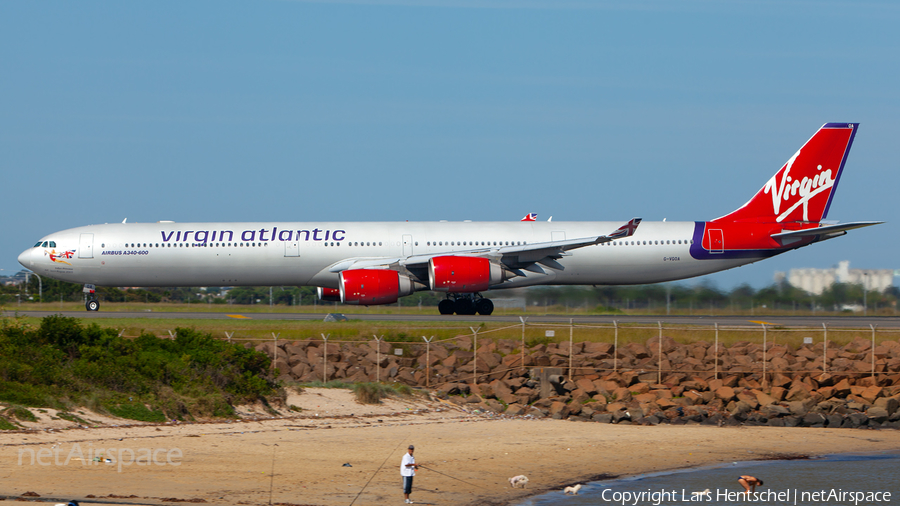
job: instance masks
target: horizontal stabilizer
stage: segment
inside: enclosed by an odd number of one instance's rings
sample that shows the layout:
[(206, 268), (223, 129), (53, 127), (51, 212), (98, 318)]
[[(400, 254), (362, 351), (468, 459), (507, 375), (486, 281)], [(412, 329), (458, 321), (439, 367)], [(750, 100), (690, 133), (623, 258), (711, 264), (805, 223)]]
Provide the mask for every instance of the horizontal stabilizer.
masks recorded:
[(854, 222), (841, 224), (829, 225), (801, 230), (783, 232), (771, 235), (772, 238), (777, 239), (804, 237), (833, 234), (859, 228), (871, 226), (883, 223), (876, 221), (868, 221), (866, 222)]

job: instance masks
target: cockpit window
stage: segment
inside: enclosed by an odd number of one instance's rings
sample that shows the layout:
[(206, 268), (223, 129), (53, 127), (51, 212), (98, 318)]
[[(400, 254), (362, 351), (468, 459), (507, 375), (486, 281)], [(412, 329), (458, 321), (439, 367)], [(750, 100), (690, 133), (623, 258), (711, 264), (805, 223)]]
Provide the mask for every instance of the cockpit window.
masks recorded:
[(43, 242), (39, 241), (33, 246), (35, 247), (39, 247), (43, 244), (41, 243)]
[(51, 241), (50, 240), (49, 245), (51, 248), (55, 248), (56, 246), (56, 245), (55, 241)]
[(48, 241), (44, 241), (42, 245), (42, 247), (49, 247), (49, 243)]

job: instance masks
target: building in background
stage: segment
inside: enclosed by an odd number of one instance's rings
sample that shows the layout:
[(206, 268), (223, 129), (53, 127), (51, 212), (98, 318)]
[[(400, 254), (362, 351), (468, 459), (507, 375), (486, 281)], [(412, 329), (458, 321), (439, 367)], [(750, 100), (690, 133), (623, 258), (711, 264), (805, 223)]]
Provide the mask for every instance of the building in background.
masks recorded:
[(801, 269), (791, 269), (787, 275), (783, 272), (775, 272), (775, 283), (786, 280), (790, 285), (816, 295), (820, 295), (835, 283), (842, 283), (863, 285), (866, 290), (882, 292), (893, 286), (894, 276), (900, 272), (890, 269), (849, 269), (850, 261), (840, 261), (837, 267), (826, 269), (805, 268)]

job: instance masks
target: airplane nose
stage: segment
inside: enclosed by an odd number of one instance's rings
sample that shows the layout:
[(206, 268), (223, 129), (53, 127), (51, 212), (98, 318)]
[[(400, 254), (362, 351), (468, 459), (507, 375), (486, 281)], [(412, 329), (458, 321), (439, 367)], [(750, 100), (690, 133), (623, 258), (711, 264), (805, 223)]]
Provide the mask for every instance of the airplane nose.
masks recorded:
[(33, 266), (33, 262), (32, 257), (33, 248), (23, 251), (18, 257), (18, 262), (22, 265), (29, 269)]

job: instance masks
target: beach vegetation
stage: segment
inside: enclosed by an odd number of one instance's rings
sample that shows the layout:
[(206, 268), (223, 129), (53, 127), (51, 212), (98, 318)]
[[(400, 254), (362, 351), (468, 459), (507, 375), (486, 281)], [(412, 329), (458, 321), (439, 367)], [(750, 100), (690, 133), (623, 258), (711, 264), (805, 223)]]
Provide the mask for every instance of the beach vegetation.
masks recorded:
[(13, 418), (21, 421), (36, 422), (37, 420), (36, 416), (27, 408), (23, 406), (14, 404), (3, 410), (3, 415), (9, 418)]
[[(176, 328), (174, 339), (164, 339), (145, 333), (133, 338), (121, 337), (115, 329), (102, 328), (95, 324), (84, 326), (77, 319), (54, 315), (43, 318), (36, 327), (16, 318), (3, 318), (0, 322), (0, 402), (18, 406), (33, 416), (24, 406), (54, 408), (67, 412), (78, 406), (124, 418), (152, 422), (200, 417), (234, 417), (233, 406), (278, 397), (279, 388), (268, 368), (270, 361), (263, 353), (221, 340), (190, 328)], [(16, 407), (16, 419), (26, 415)]]
[(392, 384), (368, 382), (356, 383), (351, 386), (351, 390), (354, 392), (357, 401), (363, 404), (380, 404), (383, 399), (389, 397), (407, 397), (412, 395), (413, 391), (408, 385), (402, 384)]
[(73, 414), (69, 412), (59, 411), (56, 416), (61, 419), (87, 426), (91, 426), (91, 423), (82, 418), (77, 415)]

